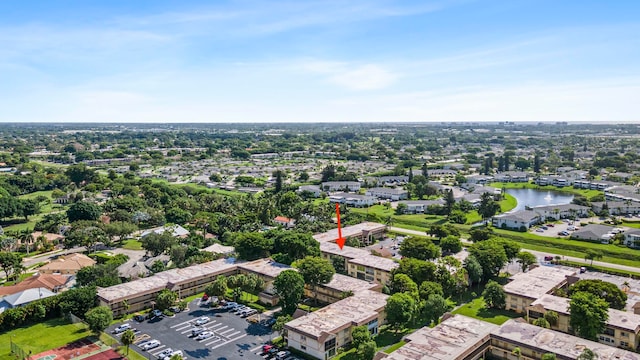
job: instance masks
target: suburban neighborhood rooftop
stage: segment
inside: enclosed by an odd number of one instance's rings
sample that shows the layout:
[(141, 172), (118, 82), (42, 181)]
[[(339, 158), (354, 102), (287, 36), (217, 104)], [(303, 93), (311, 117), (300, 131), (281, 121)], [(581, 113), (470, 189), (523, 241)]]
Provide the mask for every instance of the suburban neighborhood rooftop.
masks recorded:
[(561, 269), (555, 267), (542, 266), (532, 269), (525, 273), (520, 273), (511, 277), (512, 281), (503, 286), (505, 293), (521, 296), (533, 299), (539, 299), (542, 295), (547, 294), (564, 282), (567, 276), (575, 275), (575, 271), (571, 270)]

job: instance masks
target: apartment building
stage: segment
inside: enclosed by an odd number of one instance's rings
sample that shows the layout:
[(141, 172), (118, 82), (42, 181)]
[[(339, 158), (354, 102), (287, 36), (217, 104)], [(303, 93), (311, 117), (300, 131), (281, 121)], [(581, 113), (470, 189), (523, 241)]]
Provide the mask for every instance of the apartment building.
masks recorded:
[(353, 327), (366, 325), (372, 334), (377, 334), (380, 326), (386, 323), (386, 318), (384, 310), (388, 296), (379, 292), (368, 290), (362, 290), (349, 297), (293, 320), (284, 325), (287, 335), (287, 342), (289, 347), (305, 353), (318, 359), (327, 359), (336, 355), (339, 348), (349, 344), (352, 340), (351, 334)]
[[(633, 313), (614, 309), (609, 309), (609, 318), (606, 323), (604, 332), (598, 335), (599, 342), (606, 344), (623, 348), (633, 349), (637, 349), (640, 344), (640, 316)], [(527, 312), (530, 322), (543, 316), (548, 311), (553, 311), (557, 313), (559, 318), (558, 323), (551, 326), (552, 329), (571, 334), (569, 304), (571, 299), (547, 294), (545, 294), (535, 301), (528, 307)]]
[(323, 182), (321, 185), (321, 189), (324, 191), (336, 191), (357, 192), (361, 189), (361, 185), (358, 181), (330, 181), (328, 182)]
[(506, 309), (521, 313), (526, 313), (529, 307), (535, 301), (546, 294), (550, 294), (554, 291), (567, 285), (569, 279), (577, 273), (573, 270), (569, 270), (545, 266), (541, 266), (530, 270), (525, 273), (519, 273), (511, 277), (509, 282), (503, 286), (506, 297)]
[(399, 265), (391, 259), (373, 255), (368, 250), (346, 246), (340, 249), (338, 245), (334, 243), (320, 243), (320, 250), (323, 258), (333, 261), (336, 257), (344, 262), (344, 266), (349, 276), (366, 281), (375, 282), (383, 285), (388, 283), (391, 279), (391, 271)]
[(371, 188), (366, 190), (365, 195), (375, 197), (379, 199), (388, 199), (394, 201), (403, 200), (408, 198), (408, 191), (400, 188), (375, 187), (377, 188)]

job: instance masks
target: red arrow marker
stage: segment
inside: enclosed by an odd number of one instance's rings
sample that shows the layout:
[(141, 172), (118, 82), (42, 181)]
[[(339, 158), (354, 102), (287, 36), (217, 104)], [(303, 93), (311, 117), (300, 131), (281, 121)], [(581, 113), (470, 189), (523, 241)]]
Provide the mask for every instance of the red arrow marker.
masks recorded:
[(340, 207), (339, 203), (336, 203), (336, 210), (338, 229), (338, 235), (337, 244), (340, 248), (342, 250), (345, 244), (346, 240), (346, 239), (342, 237), (341, 225), (340, 214)]

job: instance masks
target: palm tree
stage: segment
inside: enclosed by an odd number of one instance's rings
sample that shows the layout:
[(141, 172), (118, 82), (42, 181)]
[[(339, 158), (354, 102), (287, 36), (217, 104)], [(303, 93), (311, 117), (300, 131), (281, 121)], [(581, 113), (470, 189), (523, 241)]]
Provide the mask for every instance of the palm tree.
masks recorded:
[(135, 338), (135, 333), (131, 330), (127, 330), (122, 334), (121, 339), (122, 344), (126, 346), (127, 352), (128, 356), (129, 346), (134, 342)]
[(512, 354), (516, 356), (517, 359), (520, 359), (521, 357), (521, 349), (519, 347), (515, 347), (512, 351)]

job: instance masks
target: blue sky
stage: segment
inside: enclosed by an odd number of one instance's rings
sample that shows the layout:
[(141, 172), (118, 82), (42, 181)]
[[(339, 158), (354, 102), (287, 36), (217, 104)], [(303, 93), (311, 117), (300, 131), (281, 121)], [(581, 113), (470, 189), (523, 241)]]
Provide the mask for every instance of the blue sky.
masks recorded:
[(640, 121), (640, 1), (544, 0), (486, 0), (392, 1), (388, 0), (188, 1), (26, 1), (0, 1), (0, 121), (77, 122), (339, 122), (362, 121)]

